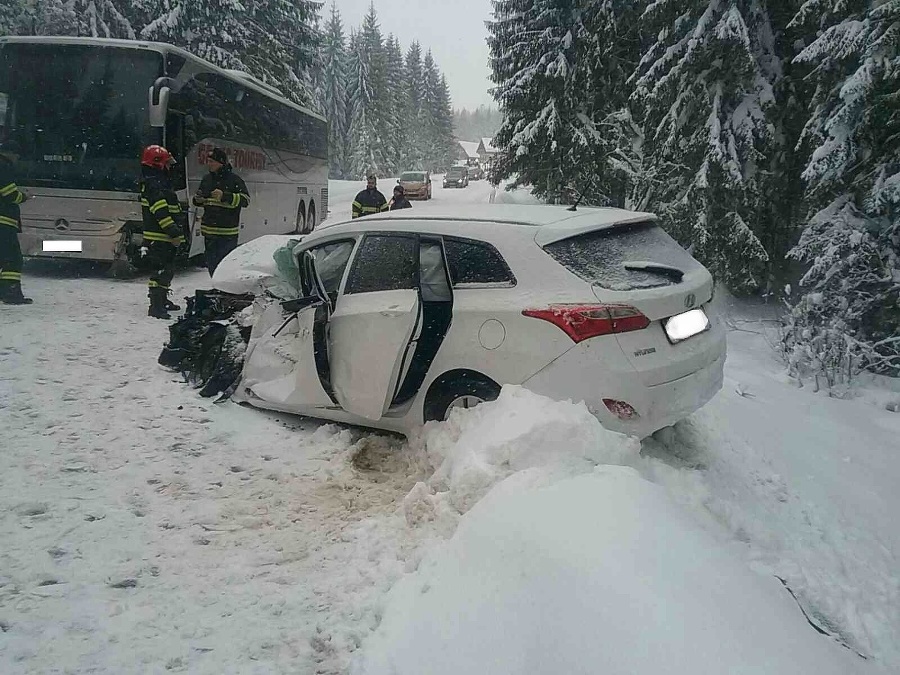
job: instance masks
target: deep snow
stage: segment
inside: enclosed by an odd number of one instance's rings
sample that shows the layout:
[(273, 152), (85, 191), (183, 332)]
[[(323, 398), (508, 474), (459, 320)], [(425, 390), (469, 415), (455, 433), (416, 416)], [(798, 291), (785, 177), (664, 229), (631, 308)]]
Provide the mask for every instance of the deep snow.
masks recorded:
[[(508, 537), (542, 573), (528, 585), (505, 584), (508, 591), (547, 589), (538, 581), (586, 560), (605, 562), (607, 575), (626, 574), (592, 545), (593, 537), (575, 538), (547, 561), (543, 542), (610, 523), (610, 517), (589, 518), (591, 509), (620, 510), (656, 533), (669, 524), (685, 534), (671, 552), (683, 571), (690, 556), (698, 556), (731, 580), (721, 592), (723, 621), (688, 645), (707, 650), (742, 617), (732, 603), (748, 601), (771, 612), (750, 622), (768, 639), (796, 635), (797, 664), (813, 663), (824, 654), (853, 669), (900, 671), (900, 530), (894, 514), (900, 513), (900, 416), (883, 408), (899, 395), (878, 387), (853, 400), (836, 400), (788, 381), (768, 342), (769, 313), (744, 305), (727, 306), (731, 319), (725, 388), (707, 407), (669, 433), (639, 445), (591, 426), (580, 406), (542, 402), (514, 390), (496, 404), (429, 428), (411, 441), (204, 400), (154, 362), (167, 335), (166, 324), (147, 318), (145, 281), (110, 281), (82, 266), (31, 263), (26, 267), (25, 290), (37, 300), (33, 307), (0, 307), (0, 519), (0, 672), (343, 673), (375, 666), (390, 646), (404, 643), (402, 591), (422, 575), (438, 588), (461, 551), (483, 552), (466, 544), (473, 532), (496, 533), (500, 516), (550, 504), (571, 514), (554, 534), (553, 519), (538, 519), (540, 529), (508, 529)], [(676, 620), (701, 618), (692, 609), (715, 598), (685, 598), (662, 569), (651, 586)], [(601, 613), (597, 641), (615, 641), (636, 627), (623, 602), (619, 612)], [(576, 589), (558, 583), (547, 601), (563, 612), (558, 628), (573, 626)], [(490, 187), (482, 181), (462, 190), (435, 190), (435, 201), (489, 201)], [(210, 286), (204, 270), (176, 276), (177, 295)], [(493, 653), (519, 659), (523, 633), (509, 631)], [(522, 631), (539, 629), (541, 616), (525, 601), (515, 616)], [(835, 637), (815, 632), (776, 576), (784, 579), (812, 620)], [(629, 487), (590, 495), (597, 479), (621, 481)], [(330, 189), (335, 210), (342, 190), (352, 197), (360, 184), (348, 183)], [(589, 645), (573, 641), (564, 656), (573, 659)], [(643, 635), (648, 642), (673, 638), (656, 630)], [(460, 635), (478, 625), (459, 622)], [(864, 662), (838, 640), (870, 658)]]

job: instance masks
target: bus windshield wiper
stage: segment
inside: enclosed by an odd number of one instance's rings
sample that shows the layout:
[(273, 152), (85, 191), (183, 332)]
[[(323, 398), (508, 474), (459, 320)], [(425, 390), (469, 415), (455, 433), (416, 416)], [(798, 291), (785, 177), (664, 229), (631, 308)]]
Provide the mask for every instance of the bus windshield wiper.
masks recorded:
[(678, 283), (684, 278), (684, 271), (676, 267), (664, 264), (647, 261), (629, 261), (622, 264), (624, 268), (631, 271), (641, 271), (658, 274), (672, 278)]

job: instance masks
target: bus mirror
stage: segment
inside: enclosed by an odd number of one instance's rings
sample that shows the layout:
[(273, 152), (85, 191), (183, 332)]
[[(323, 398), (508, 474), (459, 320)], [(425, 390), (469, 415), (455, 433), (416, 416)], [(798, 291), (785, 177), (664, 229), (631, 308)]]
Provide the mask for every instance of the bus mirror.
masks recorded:
[(171, 78), (163, 77), (159, 77), (150, 88), (148, 92), (148, 108), (150, 125), (153, 127), (165, 127), (169, 99), (174, 82)]
[(164, 86), (158, 89), (151, 87), (148, 92), (149, 96), (148, 106), (150, 126), (154, 127), (164, 127), (166, 122), (168, 104), (170, 93), (170, 89)]

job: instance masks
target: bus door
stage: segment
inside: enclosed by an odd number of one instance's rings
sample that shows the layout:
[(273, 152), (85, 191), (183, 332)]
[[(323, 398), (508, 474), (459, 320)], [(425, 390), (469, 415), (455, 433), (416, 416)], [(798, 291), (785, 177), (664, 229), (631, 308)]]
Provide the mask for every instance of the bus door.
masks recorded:
[(185, 135), (185, 114), (170, 110), (167, 116), (163, 145), (173, 154), (177, 162), (172, 171), (173, 186), (178, 196), (183, 210), (187, 216), (187, 226), (185, 230), (186, 242), (182, 250), (185, 254), (190, 255), (194, 225), (192, 221), (196, 213), (196, 209), (192, 207), (191, 202), (189, 185), (187, 179), (188, 170), (187, 163)]

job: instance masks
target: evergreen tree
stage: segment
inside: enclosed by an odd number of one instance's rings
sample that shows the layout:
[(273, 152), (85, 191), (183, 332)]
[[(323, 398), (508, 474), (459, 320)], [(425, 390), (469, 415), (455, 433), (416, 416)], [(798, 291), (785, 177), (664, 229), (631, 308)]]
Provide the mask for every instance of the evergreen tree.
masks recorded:
[(900, 180), (900, 114), (897, 27), (900, 23), (900, 2), (869, 2), (846, 0), (807, 0), (796, 15), (795, 24), (808, 27), (805, 33), (818, 35), (795, 59), (806, 66), (816, 87), (811, 104), (811, 112), (802, 140), (811, 153), (803, 174), (810, 204), (816, 211), (791, 255), (809, 267), (800, 284), (804, 295), (793, 307), (784, 343), (793, 369), (825, 375), (830, 385), (864, 368), (894, 374), (900, 373)]
[(63, 35), (131, 39), (136, 37), (132, 22), (129, 20), (130, 4), (125, 0), (11, 0), (0, 15), (0, 34), (39, 35)]
[(514, 176), (512, 187), (530, 183), (536, 195), (554, 202), (562, 197), (573, 177), (570, 172), (589, 165), (593, 168), (597, 165), (600, 137), (587, 112), (585, 89), (588, 83), (587, 52), (589, 40), (581, 5), (574, 0), (494, 0), (494, 20), (488, 23), (494, 96), (505, 113), (504, 121), (492, 144), (501, 151), (494, 163), (493, 179)]
[(422, 109), (419, 122), (422, 130), (421, 152), (426, 170), (435, 171), (440, 168), (438, 133), (439, 122), (438, 117), (438, 112), (440, 104), (439, 77), (430, 49), (423, 60), (422, 79)]
[(657, 36), (643, 55), (636, 80), (635, 103), (643, 110), (644, 152), (650, 164), (678, 167), (666, 180), (657, 180), (649, 203), (668, 220), (673, 235), (735, 293), (753, 292), (765, 284), (769, 256), (753, 227), (760, 166), (772, 144), (771, 129), (766, 113), (774, 101), (774, 85), (779, 73), (771, 25), (761, 0), (693, 0), (689, 2), (654, 2), (643, 15), (650, 33)]
[(413, 42), (407, 51), (404, 66), (404, 79), (403, 98), (405, 103), (402, 124), (406, 153), (405, 162), (408, 167), (424, 168), (425, 155), (424, 138), (422, 124), (424, 118), (422, 85), (424, 81), (422, 62), (421, 46), (417, 42)]
[(386, 83), (383, 91), (384, 127), (384, 136), (387, 140), (386, 159), (391, 174), (397, 174), (405, 169), (406, 163), (406, 156), (403, 124), (406, 112), (405, 107), (403, 77), (403, 58), (400, 44), (396, 36), (390, 35), (387, 40), (385, 49), (386, 65)]
[(347, 78), (348, 72), (347, 55), (342, 21), (336, 6), (332, 3), (330, 19), (326, 27), (323, 52), (325, 113), (329, 126), (329, 149), (330, 177), (338, 179), (347, 177), (347, 133), (348, 129), (347, 106)]
[(371, 57), (366, 40), (362, 33), (351, 33), (350, 46), (350, 81), (348, 94), (351, 113), (349, 132), (349, 165), (352, 178), (359, 179), (371, 170), (379, 174), (383, 170), (382, 151), (374, 114), (375, 102), (375, 94), (370, 77)]
[(441, 73), (438, 85), (435, 112), (434, 116), (435, 122), (435, 145), (437, 164), (439, 171), (447, 168), (453, 164), (456, 153), (456, 144), (454, 135), (452, 103), (448, 84), (445, 76)]
[(306, 105), (315, 106), (315, 82), (314, 61), (321, 39), (318, 23), (318, 12), (323, 4), (309, 0), (256, 0), (247, 5), (246, 20), (250, 25), (249, 35), (250, 39), (238, 55), (245, 68), (259, 79), (281, 89), (287, 97)]

